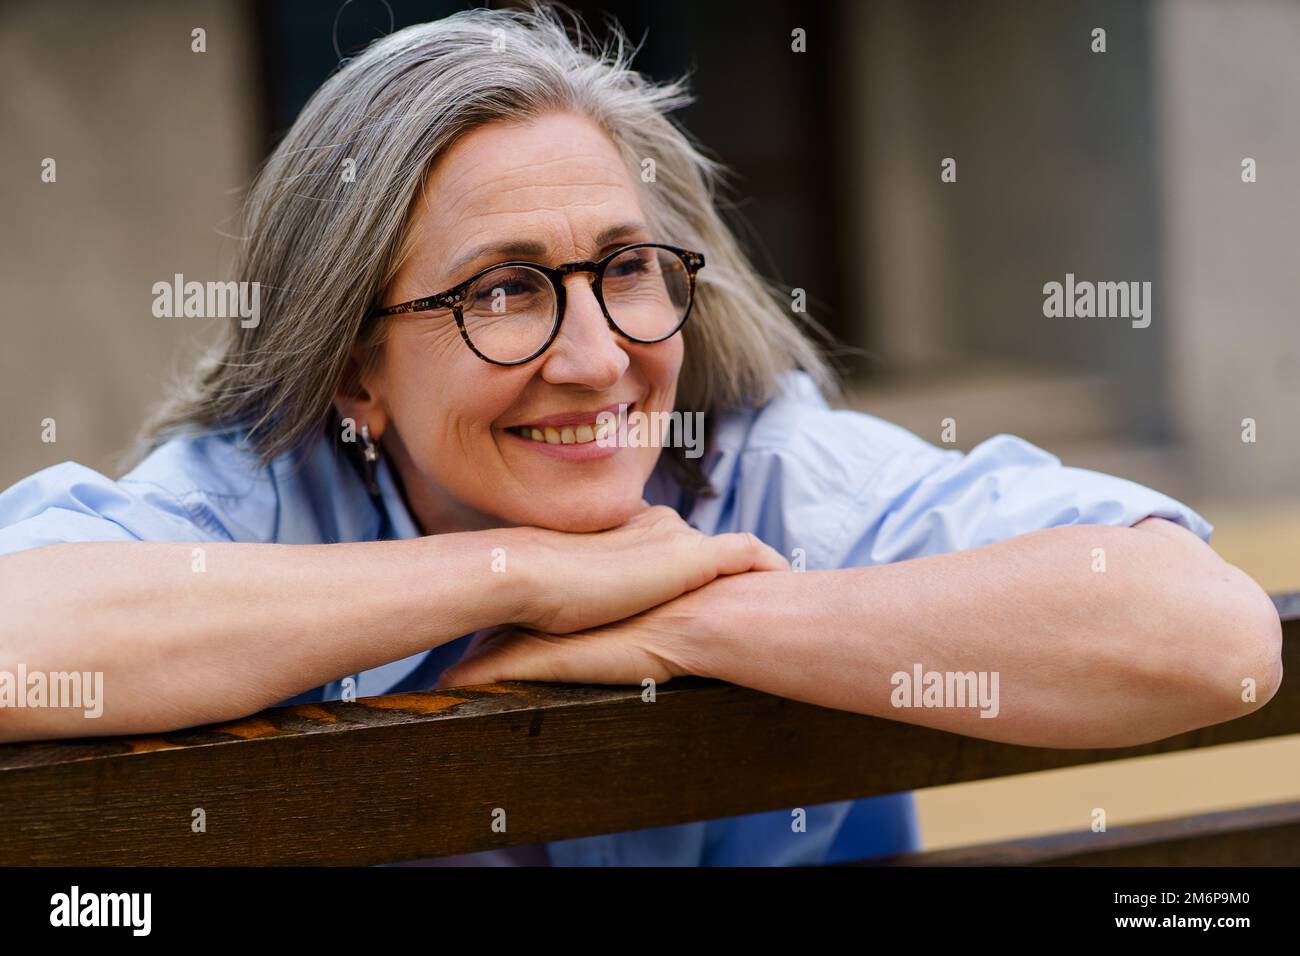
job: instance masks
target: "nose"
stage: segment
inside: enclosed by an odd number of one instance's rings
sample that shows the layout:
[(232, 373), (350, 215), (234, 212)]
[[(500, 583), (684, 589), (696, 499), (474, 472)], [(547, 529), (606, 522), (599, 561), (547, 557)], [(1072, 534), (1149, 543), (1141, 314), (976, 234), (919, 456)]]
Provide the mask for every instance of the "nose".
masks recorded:
[(543, 378), (551, 384), (580, 384), (597, 390), (608, 389), (618, 382), (631, 363), (628, 354), (620, 345), (616, 334), (608, 325), (593, 289), (594, 276), (584, 273), (575, 273), (565, 278), (566, 305), (559, 335), (546, 354), (541, 372)]

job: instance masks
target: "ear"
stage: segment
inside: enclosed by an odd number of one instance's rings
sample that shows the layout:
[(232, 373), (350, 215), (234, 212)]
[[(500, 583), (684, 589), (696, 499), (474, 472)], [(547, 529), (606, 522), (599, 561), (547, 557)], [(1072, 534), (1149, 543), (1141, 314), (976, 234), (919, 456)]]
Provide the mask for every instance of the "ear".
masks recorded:
[(334, 405), (341, 419), (353, 419), (355, 432), (359, 436), (362, 424), (368, 427), (371, 438), (377, 441), (388, 427), (388, 416), (385, 403), (375, 373), (365, 376), (362, 346), (354, 343), (334, 398)]

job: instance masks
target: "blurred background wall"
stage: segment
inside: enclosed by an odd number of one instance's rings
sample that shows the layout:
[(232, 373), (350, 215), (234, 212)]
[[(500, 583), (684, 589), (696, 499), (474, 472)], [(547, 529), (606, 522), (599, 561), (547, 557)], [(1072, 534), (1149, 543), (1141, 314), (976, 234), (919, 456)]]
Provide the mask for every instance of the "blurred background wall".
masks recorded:
[[(956, 448), (1000, 432), (1020, 434), (1073, 464), (1121, 474), (1183, 498), (1216, 524), (1215, 547), (1273, 590), (1300, 588), (1300, 323), (1294, 290), (1300, 210), (1300, 4), (1280, 0), (1113, 2), (830, 0), (820, 3), (663, 0), (571, 1), (594, 27), (613, 14), (641, 46), (638, 67), (659, 80), (690, 72), (698, 101), (679, 118), (735, 174), (730, 215), (760, 267), (788, 289), (806, 290), (810, 316), (836, 335), (848, 387), (842, 402), (904, 425), (938, 444), (944, 418), (956, 420)], [(225, 278), (239, 191), (311, 93), (344, 55), (393, 28), (443, 16), (464, 4), (399, 0), (137, 3), (12, 0), (0, 5), (0, 323), (0, 398), (11, 415), (0, 435), (0, 487), (67, 458), (113, 474), (142, 418), (220, 320), (153, 318), (151, 285), (179, 273), (199, 280)], [(1300, 794), (1300, 744), (1288, 741), (952, 787), (920, 795), (927, 844), (936, 846), (1079, 826), (1093, 806), (1108, 806), (1115, 823)], [(1151, 281), (1153, 322), (1142, 330), (1121, 319), (1044, 318), (1042, 285), (1069, 274), (1095, 281)], [(1245, 157), (1257, 161), (1257, 182), (1241, 181)], [(1242, 442), (1242, 419), (1256, 421), (1257, 442)], [(955, 159), (956, 182), (941, 181), (941, 161)], [(57, 422), (57, 442), (41, 441), (44, 419)], [(41, 181), (44, 159), (56, 160), (56, 182)], [(194, 28), (205, 30), (206, 52), (192, 52)], [(806, 52), (792, 51), (792, 30), (804, 30)], [(1093, 51), (1095, 28), (1105, 29), (1105, 53)]]
[[(193, 278), (222, 278), (229, 257), (223, 231), (264, 145), (257, 122), (260, 60), (245, 7), (228, 3), (115, 5), (84, 1), (0, 3), (0, 308), (0, 398), (12, 418), (0, 436), (0, 487), (47, 465), (71, 458), (111, 474), (149, 407), (157, 401), (168, 373), (179, 370), (209, 331), (200, 324), (212, 320), (153, 318), (151, 286), (179, 272)], [(208, 53), (191, 53), (191, 29), (201, 24), (207, 29)], [(42, 442), (45, 418), (55, 419), (55, 443)], [(41, 181), (45, 159), (54, 159), (55, 182)]]

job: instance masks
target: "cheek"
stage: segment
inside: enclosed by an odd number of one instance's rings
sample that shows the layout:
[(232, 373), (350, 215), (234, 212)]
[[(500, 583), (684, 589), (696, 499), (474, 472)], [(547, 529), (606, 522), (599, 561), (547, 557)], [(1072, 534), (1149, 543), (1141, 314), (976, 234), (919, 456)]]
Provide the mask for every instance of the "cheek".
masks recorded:
[(677, 381), (681, 375), (681, 364), (687, 354), (680, 335), (662, 343), (658, 365), (656, 365), (654, 378), (651, 378), (657, 388), (662, 388), (666, 394), (666, 401), (670, 407), (677, 395)]
[(518, 390), (512, 376), (493, 374), (495, 370), (470, 355), (453, 329), (450, 335), (440, 332), (408, 336), (401, 342), (389, 342), (393, 349), (386, 379), (392, 422), (420, 468), (445, 468), (463, 461), (463, 452), (478, 442), (492, 442), (491, 423), (512, 405)]
[(649, 386), (664, 393), (670, 401), (675, 392), (684, 356), (684, 346), (680, 333), (671, 340), (649, 348), (642, 362), (643, 373)]

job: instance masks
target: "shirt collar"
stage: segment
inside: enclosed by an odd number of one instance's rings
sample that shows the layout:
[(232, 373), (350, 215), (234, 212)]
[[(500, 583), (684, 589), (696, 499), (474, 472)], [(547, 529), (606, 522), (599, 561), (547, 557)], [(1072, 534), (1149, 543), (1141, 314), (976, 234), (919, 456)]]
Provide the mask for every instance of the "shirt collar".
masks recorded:
[(375, 528), (375, 537), (390, 540), (398, 540), (419, 537), (421, 533), (414, 521), (401, 495), (386, 457), (380, 454), (377, 464), (375, 478), (379, 491), (378, 496), (372, 496), (380, 512), (377, 516), (380, 526)]

